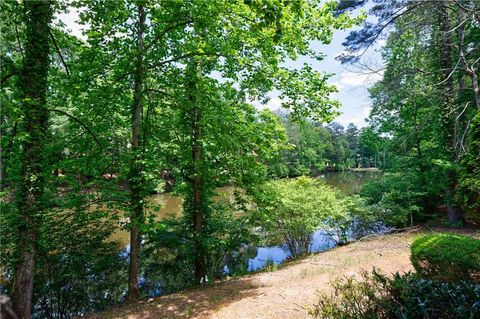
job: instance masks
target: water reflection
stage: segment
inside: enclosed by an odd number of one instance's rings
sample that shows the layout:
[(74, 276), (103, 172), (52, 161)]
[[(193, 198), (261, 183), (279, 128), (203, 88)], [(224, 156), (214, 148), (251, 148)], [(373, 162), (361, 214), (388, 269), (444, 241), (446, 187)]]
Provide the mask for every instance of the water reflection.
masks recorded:
[(318, 177), (324, 180), (329, 185), (333, 186), (337, 188), (341, 191), (346, 194), (350, 194), (359, 193), (362, 186), (366, 183), (377, 179), (382, 176), (382, 172), (377, 170), (371, 170), (367, 171), (356, 171), (334, 172), (329, 172), (321, 173)]
[[(257, 250), (257, 255), (253, 258), (248, 260), (248, 266), (247, 271), (249, 272), (259, 270), (263, 268), (267, 265), (271, 263), (278, 265), (291, 257), (291, 255), (287, 248), (282, 245), (277, 246), (265, 247), (259, 247)], [(335, 247), (335, 243), (330, 236), (320, 230), (314, 233), (312, 241), (309, 250), (310, 253), (322, 252)]]

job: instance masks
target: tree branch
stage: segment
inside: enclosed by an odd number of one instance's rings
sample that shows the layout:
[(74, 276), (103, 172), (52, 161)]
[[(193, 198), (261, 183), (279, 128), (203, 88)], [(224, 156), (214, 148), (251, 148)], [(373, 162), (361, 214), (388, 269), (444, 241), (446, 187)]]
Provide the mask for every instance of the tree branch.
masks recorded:
[(7, 66), (11, 69), (10, 72), (0, 78), (0, 85), (2, 85), (9, 79), (13, 76), (19, 74), (19, 71), (12, 60), (6, 57), (0, 57), (0, 61), (1, 60), (5, 62), (1, 64), (2, 68), (2, 69), (6, 66)]
[(50, 35), (53, 43), (59, 56), (64, 67), (66, 71), (68, 77), (70, 77), (70, 72), (68, 67), (64, 59), (62, 54), (61, 53), (60, 48), (59, 48), (54, 36), (51, 30), (50, 31)]
[(70, 114), (62, 110), (58, 109), (47, 109), (50, 111), (57, 112), (66, 116), (73, 120), (81, 126), (93, 137), (95, 141), (99, 146), (102, 151), (103, 151), (103, 146), (97, 137), (91, 129), (85, 124), (77, 118)]
[(153, 68), (170, 63), (178, 61), (182, 59), (194, 56), (221, 56), (221, 54), (210, 52), (191, 52), (173, 58), (155, 63), (149, 65), (149, 68)]
[(172, 24), (167, 27), (154, 37), (153, 41), (147, 46), (146, 47), (147, 52), (157, 41), (161, 39), (170, 31), (180, 26), (184, 25), (188, 25), (188, 24), (193, 22), (193, 19), (187, 19), (189, 20), (182, 21), (178, 23), (174, 24)]

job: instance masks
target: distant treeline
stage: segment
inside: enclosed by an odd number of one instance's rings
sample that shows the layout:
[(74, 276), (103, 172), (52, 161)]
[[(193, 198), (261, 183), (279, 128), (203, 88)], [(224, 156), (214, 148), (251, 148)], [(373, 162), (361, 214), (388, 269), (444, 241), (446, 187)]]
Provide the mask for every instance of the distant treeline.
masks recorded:
[(271, 166), (272, 175), (281, 177), (290, 176), (297, 176), (317, 173), (321, 171), (338, 171), (353, 168), (377, 168), (384, 169), (387, 164), (388, 157), (384, 146), (387, 139), (382, 137), (370, 127), (359, 128), (351, 122), (346, 128), (337, 122), (332, 122), (326, 125), (307, 120), (301, 122), (292, 120), (288, 113), (278, 111), (277, 116), (287, 135), (290, 147), (283, 151), (282, 158)]

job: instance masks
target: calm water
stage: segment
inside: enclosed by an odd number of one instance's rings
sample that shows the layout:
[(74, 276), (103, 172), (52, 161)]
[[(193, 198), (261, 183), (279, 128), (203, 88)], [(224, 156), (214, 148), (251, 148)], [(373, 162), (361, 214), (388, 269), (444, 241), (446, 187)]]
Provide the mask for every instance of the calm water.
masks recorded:
[(324, 179), (326, 183), (337, 188), (343, 192), (347, 194), (352, 194), (360, 192), (362, 186), (366, 183), (375, 179), (377, 179), (383, 174), (379, 171), (370, 170), (372, 171), (356, 171), (334, 172), (328, 172), (319, 174), (318, 178)]
[[(363, 184), (380, 177), (382, 173), (377, 171), (349, 171), (345, 172), (330, 172), (319, 174), (318, 178), (322, 179), (328, 184), (337, 188), (347, 194), (353, 194), (359, 192)], [(280, 264), (291, 256), (289, 252), (281, 245), (276, 246), (258, 247), (256, 256), (248, 260), (247, 271), (253, 271), (258, 270), (264, 267), (268, 263)], [(182, 198), (166, 194), (160, 194), (149, 197), (149, 202), (162, 206), (157, 215), (158, 220), (171, 216), (180, 216), (182, 211)], [(333, 240), (320, 230), (314, 233), (310, 251), (313, 252), (321, 252), (332, 248), (336, 245)], [(125, 231), (120, 231), (115, 234), (114, 238), (122, 243), (128, 253), (129, 249), (129, 234)], [(233, 188), (229, 187), (224, 187), (219, 190), (221, 200), (232, 200)], [(228, 267), (224, 270), (228, 273)]]

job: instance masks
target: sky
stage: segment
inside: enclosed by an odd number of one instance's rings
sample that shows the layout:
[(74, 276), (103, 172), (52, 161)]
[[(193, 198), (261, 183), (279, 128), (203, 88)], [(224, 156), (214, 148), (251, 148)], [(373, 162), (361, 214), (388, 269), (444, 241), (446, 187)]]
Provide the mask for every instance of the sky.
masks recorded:
[[(325, 59), (321, 61), (314, 60), (302, 57), (295, 61), (288, 62), (286, 66), (294, 68), (300, 68), (306, 61), (317, 71), (336, 74), (328, 81), (332, 84), (335, 84), (339, 92), (331, 96), (340, 101), (341, 105), (339, 110), (341, 114), (334, 120), (346, 127), (349, 123), (353, 123), (359, 127), (363, 127), (367, 125), (365, 120), (368, 116), (371, 109), (371, 102), (368, 92), (368, 88), (374, 83), (382, 78), (381, 73), (365, 72), (356, 67), (349, 65), (343, 65), (334, 58), (346, 50), (341, 44), (352, 29), (348, 30), (337, 30), (334, 34), (331, 43), (327, 44), (323, 44), (319, 42), (311, 42), (311, 48), (318, 52), (322, 52), (325, 56)], [(72, 33), (78, 37), (83, 38), (80, 27), (76, 22), (78, 19), (78, 13), (74, 11), (67, 13), (61, 14), (56, 18), (61, 20)], [(376, 69), (382, 64), (380, 49), (384, 43), (381, 39), (378, 44), (368, 49), (363, 56), (362, 60), (366, 61)], [(282, 101), (279, 99), (277, 94), (271, 93), (271, 98), (266, 106), (262, 106), (258, 103), (252, 103), (258, 107), (266, 107), (274, 111), (280, 109)], [(359, 14), (359, 9), (352, 14)]]

